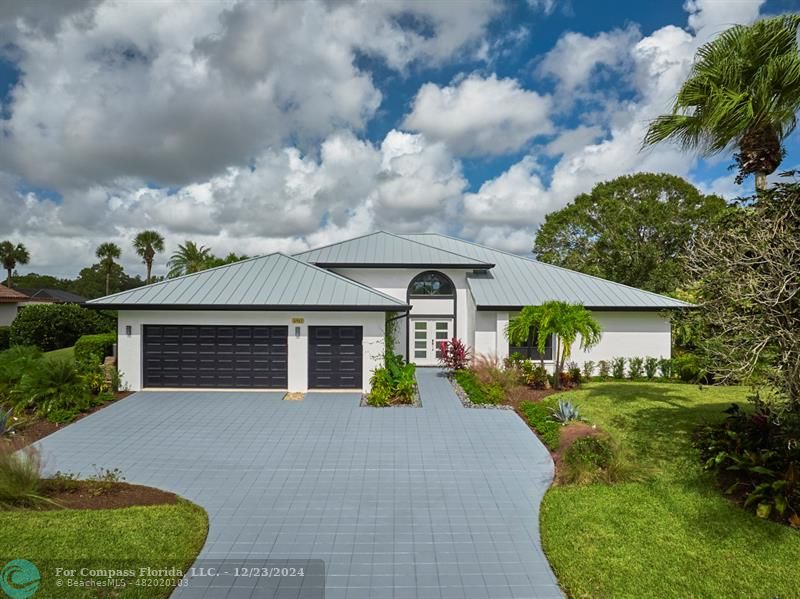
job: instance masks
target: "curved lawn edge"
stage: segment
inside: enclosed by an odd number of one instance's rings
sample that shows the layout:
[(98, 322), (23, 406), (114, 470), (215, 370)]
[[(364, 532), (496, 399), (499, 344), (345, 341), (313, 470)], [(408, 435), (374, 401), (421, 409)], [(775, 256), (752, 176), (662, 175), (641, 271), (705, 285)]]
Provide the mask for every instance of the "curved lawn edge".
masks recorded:
[[(206, 542), (208, 531), (208, 515), (203, 508), (181, 497), (177, 503), (102, 510), (20, 510), (0, 512), (0, 560), (25, 559), (37, 566), (42, 573), (42, 582), (36, 598), (83, 597), (95, 596), (88, 593), (65, 594), (64, 590), (56, 587), (56, 577), (45, 575), (56, 567), (68, 568), (72, 564), (104, 568), (149, 566), (155, 568), (173, 568), (184, 571), (194, 563)], [(126, 599), (166, 599), (171, 595), (179, 579), (164, 586), (143, 586), (129, 585), (117, 596)]]

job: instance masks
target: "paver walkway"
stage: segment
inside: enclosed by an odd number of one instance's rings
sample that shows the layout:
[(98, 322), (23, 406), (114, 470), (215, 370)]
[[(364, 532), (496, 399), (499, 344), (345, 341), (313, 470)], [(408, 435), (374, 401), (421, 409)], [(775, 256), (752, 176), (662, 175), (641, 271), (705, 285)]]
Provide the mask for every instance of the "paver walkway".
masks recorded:
[[(302, 402), (282, 401), (280, 392), (140, 392), (54, 434), (40, 443), (49, 470), (90, 473), (96, 465), (121, 469), (128, 481), (171, 490), (205, 507), (210, 517), (210, 533), (201, 559), (319, 558), (325, 561), (327, 580), (326, 598), (478, 598), (493, 599), (562, 597), (539, 543), (538, 504), (552, 478), (553, 466), (548, 452), (512, 411), (463, 408), (446, 379), (433, 369), (419, 369), (418, 378), (423, 408), (362, 408), (355, 393), (309, 393)], [(251, 589), (210, 587), (174, 593), (179, 597), (264, 597)]]

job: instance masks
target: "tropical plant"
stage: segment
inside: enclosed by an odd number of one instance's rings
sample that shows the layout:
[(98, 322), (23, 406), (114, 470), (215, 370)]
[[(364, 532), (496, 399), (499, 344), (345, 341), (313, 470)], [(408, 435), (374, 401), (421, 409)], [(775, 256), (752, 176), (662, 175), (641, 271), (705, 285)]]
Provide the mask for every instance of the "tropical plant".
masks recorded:
[(370, 380), (371, 386), (370, 392), (367, 396), (367, 403), (372, 406), (379, 407), (384, 407), (393, 403), (400, 404), (413, 404), (416, 391), (415, 365), (411, 363), (406, 363), (401, 356), (393, 353), (387, 353), (384, 361), (385, 365), (374, 370)]
[(548, 373), (544, 367), (529, 360), (525, 360), (521, 364), (520, 370), (522, 379), (525, 384), (535, 389), (545, 389), (548, 384)]
[(41, 352), (38, 348), (30, 346), (14, 346), (8, 350), (0, 353), (0, 401), (9, 403), (12, 398), (12, 392), (24, 375), (32, 369), (35, 363), (41, 359)]
[(652, 379), (655, 378), (658, 372), (659, 362), (658, 358), (652, 357), (646, 357), (644, 364), (644, 368), (645, 374), (648, 379)]
[(13, 272), (17, 264), (28, 264), (31, 256), (25, 246), (21, 243), (15, 245), (10, 241), (6, 240), (0, 243), (0, 261), (7, 273), (6, 286), (12, 287), (13, 282), (12, 280)]
[(146, 267), (146, 283), (150, 283), (153, 261), (156, 254), (164, 251), (164, 239), (161, 234), (154, 230), (144, 230), (137, 234), (134, 240), (133, 245), (137, 254), (141, 257)]
[[(539, 353), (544, 355), (548, 338), (555, 336), (558, 342), (558, 347), (554, 353), (556, 374), (562, 372), (566, 361), (571, 356), (572, 346), (579, 337), (581, 349), (586, 350), (597, 344), (601, 337), (601, 327), (589, 311), (581, 305), (558, 301), (548, 301), (539, 306), (526, 306), (521, 310), (519, 315), (511, 320), (506, 329), (507, 336), (512, 343), (524, 343), (535, 330)], [(555, 377), (555, 388), (560, 388), (560, 377)]]
[(607, 380), (610, 374), (611, 369), (610, 364), (607, 360), (600, 360), (598, 363), (598, 375), (601, 380)]
[(450, 340), (441, 342), (439, 348), (440, 352), (439, 362), (443, 369), (451, 373), (455, 371), (467, 368), (472, 358), (472, 351), (465, 343), (456, 337), (454, 337)]
[(100, 260), (101, 267), (102, 267), (106, 277), (105, 288), (106, 295), (110, 294), (110, 285), (111, 275), (115, 265), (115, 260), (119, 258), (121, 254), (121, 250), (116, 244), (109, 242), (104, 242), (96, 249), (96, 255)]
[(767, 188), (766, 176), (776, 170), (784, 156), (783, 141), (795, 128), (800, 107), (800, 55), (798, 51), (797, 33), (800, 14), (787, 14), (758, 21), (750, 26), (735, 25), (699, 49), (688, 78), (676, 95), (671, 114), (661, 116), (651, 122), (643, 143), (653, 144), (669, 139), (677, 141), (683, 148), (700, 151), (703, 155), (713, 155), (731, 147), (739, 148), (735, 160), (738, 167), (737, 183), (750, 174), (755, 175), (756, 190)]
[(582, 374), (581, 369), (576, 362), (570, 361), (565, 365), (566, 373), (569, 375), (570, 383), (576, 386), (580, 385), (582, 381)]
[(623, 379), (625, 376), (625, 367), (626, 359), (623, 357), (616, 357), (611, 360), (611, 374), (614, 379)]
[(556, 407), (551, 410), (551, 417), (557, 422), (564, 425), (572, 421), (581, 420), (580, 412), (578, 406), (573, 405), (572, 401), (560, 399), (557, 404)]
[(661, 358), (658, 362), (658, 366), (659, 372), (662, 378), (667, 379), (672, 378), (673, 372), (672, 360), (667, 358)]
[(34, 363), (29, 371), (25, 373), (12, 394), (13, 402), (16, 409), (33, 408), (38, 412), (47, 415), (52, 411), (57, 410), (71, 409), (82, 411), (89, 408), (92, 404), (92, 398), (87, 384), (73, 360), (61, 359), (41, 360)]
[(170, 278), (186, 275), (201, 271), (207, 268), (211, 255), (210, 248), (202, 245), (198, 245), (191, 241), (186, 241), (183, 245), (179, 245), (177, 250), (170, 258), (167, 264), (169, 268), (167, 276)]
[(593, 375), (595, 370), (595, 361), (584, 361), (582, 369), (583, 378), (587, 381), (589, 381)]
[(628, 359), (628, 374), (629, 378), (633, 380), (641, 378), (644, 368), (644, 359), (641, 357), (636, 357)]
[(13, 413), (14, 413), (13, 409), (6, 410), (0, 409), (0, 438), (7, 434), (11, 433), (17, 425), (12, 423)]

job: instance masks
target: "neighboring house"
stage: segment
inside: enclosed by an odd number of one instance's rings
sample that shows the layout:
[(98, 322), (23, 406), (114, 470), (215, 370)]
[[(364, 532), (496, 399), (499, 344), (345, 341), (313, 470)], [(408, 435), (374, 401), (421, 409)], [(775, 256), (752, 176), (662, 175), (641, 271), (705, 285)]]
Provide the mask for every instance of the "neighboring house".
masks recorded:
[[(520, 347), (509, 347), (504, 327), (521, 307), (555, 299), (583, 304), (593, 312), (603, 328), (602, 341), (589, 352), (573, 349), (574, 361), (643, 356), (670, 357), (672, 328), (665, 310), (686, 307), (683, 302), (440, 234), (397, 235), (379, 232), (290, 256), (275, 253), (88, 301), (88, 307), (116, 309), (119, 315), (118, 359), (123, 379), (134, 390), (145, 388), (237, 388), (306, 390), (311, 389), (368, 389), (371, 371), (382, 362), (387, 319), (391, 319), (396, 330), (394, 350), (420, 366), (437, 365), (438, 342), (457, 335), (478, 353), (504, 358), (515, 351), (538, 360), (533, 340)], [(549, 345), (545, 359), (552, 369), (552, 349)]]
[(31, 301), (29, 297), (19, 292), (4, 285), (0, 284), (0, 326), (10, 326), (16, 317), (19, 307)]
[(65, 290), (46, 288), (35, 289), (27, 288), (19, 288), (16, 290), (27, 296), (32, 300), (41, 303), (75, 304), (82, 305), (87, 301), (85, 297), (79, 295)]

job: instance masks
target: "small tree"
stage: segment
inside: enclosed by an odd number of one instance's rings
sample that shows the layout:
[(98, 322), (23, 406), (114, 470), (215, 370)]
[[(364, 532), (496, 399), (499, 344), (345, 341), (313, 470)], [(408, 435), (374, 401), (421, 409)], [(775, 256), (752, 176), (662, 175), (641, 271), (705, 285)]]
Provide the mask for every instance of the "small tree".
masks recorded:
[(537, 307), (533, 306), (524, 307), (519, 316), (512, 320), (507, 327), (507, 334), (512, 343), (524, 343), (533, 329), (536, 333), (537, 347), (541, 355), (545, 352), (547, 340), (552, 335), (558, 340), (554, 352), (555, 366), (554, 387), (560, 388), (560, 374), (571, 354), (572, 346), (580, 336), (580, 347), (585, 350), (591, 348), (599, 342), (602, 332), (600, 325), (588, 310), (580, 304), (572, 304), (560, 301), (549, 301)]
[(7, 278), (6, 283), (9, 288), (12, 287), (12, 274), (17, 264), (28, 264), (30, 258), (30, 254), (24, 245), (20, 243), (15, 246), (11, 241), (6, 240), (0, 243), (0, 261), (7, 272)]
[(111, 275), (115, 265), (115, 259), (119, 258), (121, 254), (121, 250), (116, 244), (109, 242), (104, 242), (96, 249), (96, 255), (99, 259), (106, 276), (105, 291), (106, 295), (108, 295), (110, 291), (110, 283)]
[(148, 285), (151, 281), (151, 276), (153, 261), (156, 254), (164, 251), (164, 238), (157, 231), (151, 230), (144, 230), (137, 234), (134, 240), (133, 244), (137, 254), (141, 257), (146, 266), (146, 282)]

